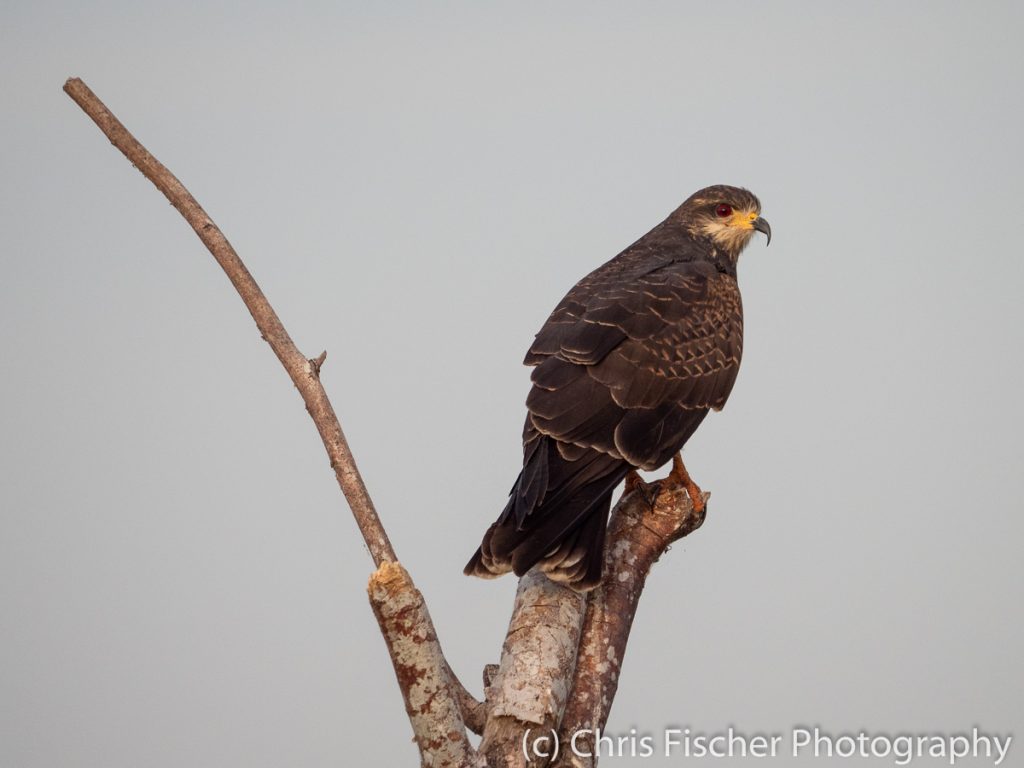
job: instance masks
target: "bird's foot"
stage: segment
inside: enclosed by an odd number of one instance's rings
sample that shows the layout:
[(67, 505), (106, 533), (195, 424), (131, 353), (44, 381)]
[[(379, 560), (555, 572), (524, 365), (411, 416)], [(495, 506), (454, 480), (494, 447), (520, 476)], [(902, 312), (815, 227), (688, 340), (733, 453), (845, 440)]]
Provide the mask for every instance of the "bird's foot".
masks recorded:
[(694, 512), (702, 518), (706, 511), (706, 505), (703, 492), (701, 490), (688, 474), (682, 459), (681, 452), (673, 457), (673, 468), (663, 482), (663, 488), (667, 488), (674, 484), (684, 487), (689, 495)]
[(629, 471), (625, 477), (624, 495), (627, 495), (635, 491), (639, 491), (647, 505), (653, 508), (657, 495), (653, 486), (647, 483), (643, 480), (635, 469)]

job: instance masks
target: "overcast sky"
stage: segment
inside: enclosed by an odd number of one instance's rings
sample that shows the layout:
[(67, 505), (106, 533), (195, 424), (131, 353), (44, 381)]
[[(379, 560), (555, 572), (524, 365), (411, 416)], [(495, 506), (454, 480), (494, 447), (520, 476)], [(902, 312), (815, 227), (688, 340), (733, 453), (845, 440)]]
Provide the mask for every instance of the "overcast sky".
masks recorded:
[(20, 768), (99, 767), (416, 765), (417, 758), (396, 683), (364, 593), (371, 563), (299, 398), (218, 267), (174, 210), (113, 148), (60, 89), (66, 77), (79, 75), (196, 196), (237, 247), (305, 353), (329, 352), (323, 377), (398, 554), (424, 592), (452, 666), (478, 694), (482, 665), (497, 661), (515, 582), (467, 580), (460, 572), (517, 476), (528, 373), (520, 359), (551, 308), (574, 282), (648, 230), (697, 188), (717, 182), (746, 186), (759, 195), (775, 238), (754, 241), (740, 262), (747, 328), (743, 369), (726, 411), (709, 417), (687, 447), (687, 467), (712, 497), (706, 524), (654, 567), (633, 631), (609, 731), (659, 732), (669, 726), (773, 733), (815, 723), (832, 732), (1020, 731), (1024, 714), (1021, 458), (1024, 263), (1020, 247), (1024, 197), (1023, 12), (1017, 3), (592, 3), (440, 4), (5, 2), (0, 9), (0, 601), (0, 765)]

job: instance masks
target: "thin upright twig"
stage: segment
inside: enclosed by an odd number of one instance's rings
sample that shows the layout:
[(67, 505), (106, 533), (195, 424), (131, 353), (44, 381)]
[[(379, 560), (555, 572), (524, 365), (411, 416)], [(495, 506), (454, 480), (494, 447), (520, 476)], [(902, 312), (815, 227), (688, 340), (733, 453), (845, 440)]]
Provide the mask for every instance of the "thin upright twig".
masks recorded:
[[(479, 726), (480, 706), (455, 679), (443, 654), (421, 595), (400, 565), (359, 472), (332, 405), (319, 379), (326, 352), (310, 360), (299, 351), (261, 289), (224, 235), (182, 183), (141, 144), (80, 79), (72, 78), (63, 86), (66, 93), (84, 110), (117, 149), (151, 181), (183, 216), (228, 276), (260, 330), (299, 392), (320, 435), (338, 481), (377, 568), (370, 589), (371, 603), (385, 637), (425, 765), (468, 766), (474, 750), (469, 745), (460, 707), (473, 711), (474, 724)], [(417, 680), (409, 685), (409, 644), (417, 645), (415, 657)], [(442, 737), (426, 736), (431, 728), (438, 729)], [(423, 703), (424, 685), (429, 706)]]
[(299, 392), (319, 432), (339, 484), (348, 502), (364, 540), (376, 566), (385, 561), (398, 561), (360, 474), (335, 412), (319, 379), (320, 358), (312, 361), (302, 354), (293, 342), (278, 316), (229, 241), (180, 181), (143, 146), (108, 109), (82, 80), (72, 77), (64, 84), (64, 90), (96, 124), (116, 148), (152, 182), (181, 214), (220, 265), (246, 305), (262, 335), (275, 353)]

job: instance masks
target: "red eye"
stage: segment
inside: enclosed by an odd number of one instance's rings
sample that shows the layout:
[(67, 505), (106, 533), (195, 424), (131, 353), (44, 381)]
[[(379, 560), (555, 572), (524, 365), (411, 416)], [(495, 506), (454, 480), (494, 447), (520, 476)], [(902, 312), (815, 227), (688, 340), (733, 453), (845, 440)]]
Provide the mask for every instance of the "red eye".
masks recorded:
[(725, 217), (730, 216), (733, 212), (732, 207), (726, 204), (719, 204), (716, 209), (716, 214), (720, 217)]

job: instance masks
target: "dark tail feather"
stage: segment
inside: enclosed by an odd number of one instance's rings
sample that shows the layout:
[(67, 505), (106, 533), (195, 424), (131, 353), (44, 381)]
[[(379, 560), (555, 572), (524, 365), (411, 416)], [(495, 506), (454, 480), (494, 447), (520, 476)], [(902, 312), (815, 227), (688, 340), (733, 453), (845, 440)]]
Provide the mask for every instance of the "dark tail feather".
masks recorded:
[[(543, 455), (554, 464), (550, 469), (552, 479), (562, 479), (568, 487), (554, 487), (518, 522), (516, 513), (510, 514), (520, 492), (519, 483), (514, 488), (506, 511), (485, 533), (482, 544), (464, 570), (465, 574), (491, 578), (513, 571), (520, 576), (537, 565), (552, 579), (581, 591), (593, 588), (600, 583), (605, 533), (612, 492), (631, 467), (624, 462), (596, 452), (585, 461), (567, 462), (552, 450)], [(581, 476), (588, 479), (578, 487), (572, 488)]]
[(610, 492), (603, 501), (587, 515), (572, 536), (567, 536), (563, 543), (555, 553), (539, 561), (539, 566), (552, 580), (564, 583), (578, 591), (590, 590), (600, 585), (604, 555), (604, 543), (611, 497)]

